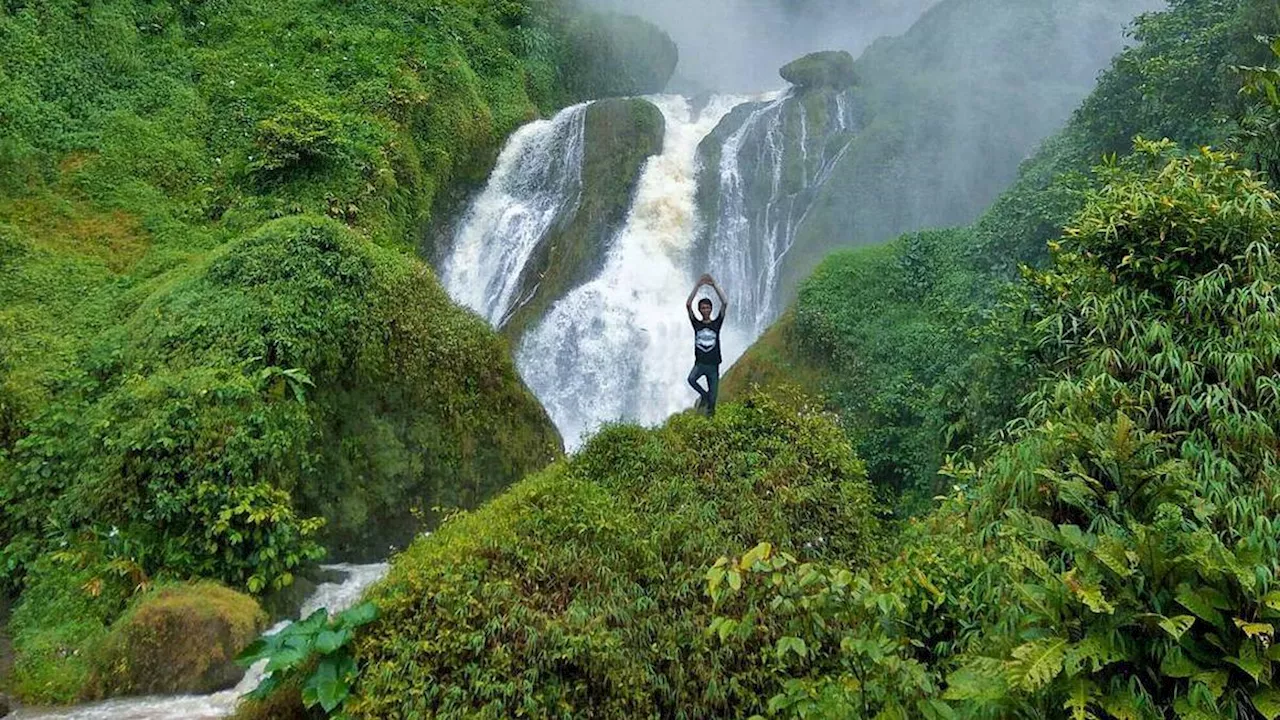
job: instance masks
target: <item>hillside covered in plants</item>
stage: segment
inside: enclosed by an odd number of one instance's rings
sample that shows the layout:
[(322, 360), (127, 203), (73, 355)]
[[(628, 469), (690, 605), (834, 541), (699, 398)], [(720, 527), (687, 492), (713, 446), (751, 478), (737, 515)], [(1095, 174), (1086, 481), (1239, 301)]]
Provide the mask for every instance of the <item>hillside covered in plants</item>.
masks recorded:
[[(1044, 141), (974, 225), (934, 228), (996, 193), (1012, 149), (989, 147), (1005, 124), (1027, 135), (1086, 71), (1081, 57), (1020, 62), (1033, 45), (1070, 48), (1098, 41), (1119, 9), (1089, 1), (940, 0), (903, 37), (804, 58), (782, 70), (790, 88), (764, 97), (594, 100), (662, 92), (680, 56), (660, 27), (564, 0), (338, 2), (8, 2), (0, 7), (0, 592), (0, 690), (33, 707), (140, 695), (139, 703), (223, 696), (240, 720), (479, 718), (836, 718), (956, 720), (1277, 720), (1280, 701), (1280, 7), (1272, 0), (1174, 0), (1129, 25), (1130, 39), (1062, 129)], [(626, 286), (617, 264), (663, 291), (681, 268), (632, 251), (660, 246), (713, 265), (730, 234), (704, 244), (698, 213), (772, 177), (772, 196), (753, 209), (805, 208), (792, 244), (746, 268), (802, 267), (830, 248), (778, 318), (725, 375), (718, 413), (678, 412), (658, 424), (605, 423), (568, 452), (518, 351), (565, 299), (610, 282), (640, 317), (650, 285)], [(486, 212), (516, 269), (519, 302), (485, 321), (435, 278), (455, 234)], [(554, 359), (581, 358), (615, 332), (615, 297), (591, 294)], [(383, 559), (374, 584), (329, 608), (308, 603), (356, 575)], [(611, 393), (643, 363), (574, 369)], [(641, 317), (636, 357), (663, 341), (665, 321)], [(670, 303), (685, 335), (683, 276)], [(300, 619), (260, 637), (271, 620), (300, 615)], [(914, 230), (870, 247), (867, 236)], [(979, 117), (938, 116), (963, 105)], [(973, 169), (948, 165), (972, 151)]]
[(139, 589), (202, 577), (260, 597), (286, 591), (318, 558), (371, 561), (405, 545), (444, 508), (472, 507), (562, 453), (560, 436), (512, 366), (506, 343), (481, 320), (454, 306), (415, 251), (433, 218), (485, 177), (508, 133), (525, 121), (581, 99), (658, 90), (675, 67), (676, 50), (660, 31), (639, 21), (543, 2), (312, 3), (215, 1), (211, 2), (5, 2), (0, 10), (0, 381), (0, 594), (18, 599), (11, 627), (18, 657), (9, 690), (33, 702), (63, 701), (121, 690), (85, 683), (101, 663), (99, 641)]

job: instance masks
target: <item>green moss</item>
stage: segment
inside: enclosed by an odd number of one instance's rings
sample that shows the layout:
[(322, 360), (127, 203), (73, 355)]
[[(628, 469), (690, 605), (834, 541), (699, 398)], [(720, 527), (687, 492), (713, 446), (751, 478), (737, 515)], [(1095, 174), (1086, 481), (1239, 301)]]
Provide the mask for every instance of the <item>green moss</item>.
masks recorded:
[(521, 295), (532, 298), (513, 314), (503, 328), (506, 337), (518, 340), (528, 326), (537, 322), (551, 305), (575, 287), (589, 280), (604, 262), (609, 243), (624, 223), (643, 169), (647, 159), (662, 152), (666, 122), (657, 107), (643, 99), (608, 99), (593, 103), (585, 112), (585, 151), (582, 170), (582, 192), (572, 222), (548, 235), (527, 263)]
[(233, 660), (264, 628), (266, 617), (254, 599), (216, 584), (206, 582), (162, 587), (143, 594), (111, 627), (91, 656), (92, 669), (83, 695), (90, 698), (143, 694), (203, 694), (233, 686), (244, 673)]
[(847, 51), (823, 51), (806, 55), (784, 66), (780, 71), (781, 77), (788, 82), (805, 89), (813, 89), (825, 87), (841, 90), (854, 86), (857, 81), (853, 57)]
[(748, 713), (766, 698), (757, 692), (768, 673), (762, 666), (729, 664), (704, 631), (711, 612), (702, 588), (709, 561), (766, 537), (807, 557), (843, 557), (856, 564), (867, 560), (877, 529), (860, 464), (827, 416), (760, 397), (725, 406), (713, 421), (689, 413), (654, 431), (625, 426), (605, 430), (572, 458), (522, 482), (480, 510), (449, 521), (396, 559), (390, 576), (370, 593), (381, 610), (380, 618), (357, 642), (362, 672), (351, 709), (357, 717), (567, 716), (582, 713), (611, 717), (667, 716), (695, 706), (719, 713)]
[(612, 13), (599, 13), (578, 10), (568, 23), (565, 56), (561, 78), (562, 91), (576, 100), (651, 94), (661, 92), (673, 74), (679, 59), (678, 48), (668, 35), (653, 25), (634, 16)]
[(69, 552), (53, 557), (42, 557), (31, 569), (32, 580), (14, 609), (9, 628), (13, 640), (14, 662), (11, 691), (19, 700), (32, 704), (66, 704), (82, 698), (92, 666), (91, 655), (107, 634), (110, 623), (127, 605), (131, 588), (127, 580), (110, 571), (96, 554)]

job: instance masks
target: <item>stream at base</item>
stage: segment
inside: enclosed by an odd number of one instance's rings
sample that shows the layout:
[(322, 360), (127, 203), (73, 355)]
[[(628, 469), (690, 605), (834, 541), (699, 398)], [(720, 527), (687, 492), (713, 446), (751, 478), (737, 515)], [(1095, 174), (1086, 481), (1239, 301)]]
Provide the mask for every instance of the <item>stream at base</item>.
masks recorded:
[[(237, 687), (214, 694), (198, 696), (166, 696), (119, 698), (87, 705), (53, 709), (20, 709), (5, 720), (207, 720), (227, 717), (233, 713), (238, 699), (258, 686), (263, 674), (264, 661), (249, 669)], [(300, 617), (305, 617), (317, 609), (326, 608), (333, 614), (353, 605), (368, 587), (382, 578), (390, 568), (387, 563), (367, 565), (340, 564), (321, 566), (324, 570), (346, 574), (341, 582), (321, 583), (300, 609)], [(269, 630), (268, 634), (280, 631), (288, 622), (281, 622)]]

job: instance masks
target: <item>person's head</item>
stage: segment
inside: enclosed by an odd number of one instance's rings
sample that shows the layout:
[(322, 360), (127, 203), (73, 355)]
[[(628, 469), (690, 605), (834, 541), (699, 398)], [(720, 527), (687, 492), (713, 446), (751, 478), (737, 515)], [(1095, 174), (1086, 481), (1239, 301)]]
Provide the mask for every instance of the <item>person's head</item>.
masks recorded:
[(703, 297), (698, 304), (698, 309), (703, 321), (708, 321), (711, 319), (713, 308), (713, 304), (711, 300)]

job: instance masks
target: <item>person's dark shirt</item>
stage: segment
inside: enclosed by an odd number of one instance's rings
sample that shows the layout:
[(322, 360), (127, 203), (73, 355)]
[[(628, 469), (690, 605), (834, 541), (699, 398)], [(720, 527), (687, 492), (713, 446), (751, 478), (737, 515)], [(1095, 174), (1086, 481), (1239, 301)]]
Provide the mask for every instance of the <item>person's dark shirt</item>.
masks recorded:
[(691, 312), (689, 317), (695, 333), (695, 363), (701, 365), (720, 365), (722, 361), (720, 342), (720, 332), (724, 318), (723, 313), (709, 322), (705, 322)]

